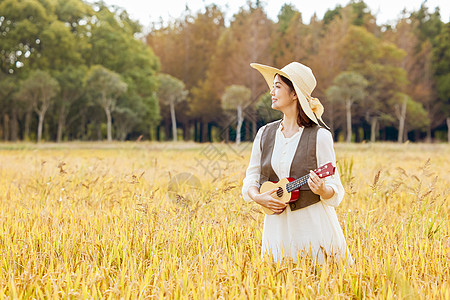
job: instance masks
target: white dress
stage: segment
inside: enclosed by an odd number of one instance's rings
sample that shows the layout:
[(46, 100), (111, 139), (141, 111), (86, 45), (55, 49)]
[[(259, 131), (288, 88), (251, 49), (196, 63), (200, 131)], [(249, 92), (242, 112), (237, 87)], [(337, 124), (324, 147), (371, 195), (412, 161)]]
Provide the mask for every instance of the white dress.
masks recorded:
[[(262, 239), (262, 256), (271, 253), (277, 262), (285, 255), (289, 256), (296, 262), (297, 254), (301, 255), (304, 250), (320, 263), (323, 261), (323, 250), (329, 255), (333, 255), (338, 259), (347, 259), (351, 264), (352, 260), (344, 236), (336, 215), (335, 209), (343, 199), (345, 192), (340, 180), (340, 176), (336, 169), (335, 175), (326, 178), (324, 183), (335, 191), (333, 197), (318, 202), (305, 208), (292, 211), (288, 205), (280, 215), (266, 215), (265, 218)], [(289, 176), (291, 164), (303, 130), (302, 126), (292, 137), (286, 138), (282, 132), (282, 123), (277, 130), (271, 162), (272, 167), (279, 179)], [(258, 132), (254, 141), (250, 161), (243, 184), (242, 193), (244, 200), (252, 201), (248, 194), (248, 190), (250, 186), (260, 187), (260, 161), (261, 157), (260, 144), (261, 135), (265, 125)], [(318, 166), (331, 162), (336, 167), (336, 161), (331, 133), (325, 129), (320, 128), (317, 133), (317, 141), (316, 154)]]

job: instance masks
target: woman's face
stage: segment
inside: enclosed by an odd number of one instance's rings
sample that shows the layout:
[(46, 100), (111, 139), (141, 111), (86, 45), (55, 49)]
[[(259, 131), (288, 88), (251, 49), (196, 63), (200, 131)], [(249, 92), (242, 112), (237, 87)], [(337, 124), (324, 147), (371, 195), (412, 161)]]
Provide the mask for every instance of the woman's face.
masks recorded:
[(292, 106), (296, 107), (296, 96), (295, 91), (291, 91), (289, 87), (286, 83), (282, 81), (278, 73), (274, 78), (274, 82), (273, 87), (270, 93), (272, 97), (272, 109), (283, 111), (283, 110)]

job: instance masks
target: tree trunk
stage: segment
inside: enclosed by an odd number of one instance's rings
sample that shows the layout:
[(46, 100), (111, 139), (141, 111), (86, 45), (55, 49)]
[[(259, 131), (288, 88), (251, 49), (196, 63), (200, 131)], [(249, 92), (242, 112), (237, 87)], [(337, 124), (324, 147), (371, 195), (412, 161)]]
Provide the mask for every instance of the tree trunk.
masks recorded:
[(111, 129), (112, 123), (111, 112), (109, 108), (107, 107), (106, 106), (105, 111), (107, 119), (107, 140), (108, 142), (112, 142), (112, 127)]
[(249, 122), (249, 121), (244, 118), (243, 121), (242, 127), (244, 127), (244, 132), (242, 136), (241, 134), (241, 141), (245, 140), (249, 137), (251, 133), (251, 129), (249, 125), (248, 126)]
[(405, 98), (402, 104), (401, 110), (399, 116), (399, 128), (398, 139), (398, 143), (402, 143), (403, 141), (405, 124), (406, 116), (407, 99), (405, 95)]
[(252, 142), (256, 136), (257, 132), (257, 123), (255, 118), (253, 118), (252, 121)]
[(376, 140), (376, 133), (377, 121), (377, 117), (372, 117), (371, 120), (371, 133), (370, 140), (373, 144)]
[(63, 103), (60, 108), (58, 119), (57, 137), (57, 143), (60, 143), (62, 139), (62, 135), (64, 127), (65, 119), (65, 106)]
[(446, 120), (448, 131), (448, 143), (450, 143), (450, 117), (447, 117)]
[(405, 123), (403, 137), (403, 141), (408, 141), (408, 130), (406, 122)]
[(25, 118), (24, 131), (24, 135), (23, 139), (25, 140), (29, 140), (30, 128), (31, 124), (32, 110), (32, 106), (30, 105), (26, 112)]
[(243, 121), (242, 114), (242, 107), (243, 106), (239, 105), (237, 107), (237, 120), (236, 137), (236, 145), (238, 145), (239, 147), (241, 140), (241, 129)]
[(197, 142), (198, 140), (198, 134), (199, 136), (198, 129), (198, 120), (195, 120), (194, 123), (194, 141)]
[(9, 119), (9, 115), (5, 113), (3, 117), (3, 126), (4, 140), (7, 141), (8, 141), (9, 137), (9, 123), (10, 123)]
[(149, 127), (149, 141), (153, 141), (154, 139), (154, 127), (155, 126), (151, 125)]
[(170, 104), (170, 111), (171, 115), (172, 129), (173, 141), (176, 142), (177, 140), (177, 127), (176, 120), (175, 109), (173, 101), (171, 101)]
[(189, 127), (189, 123), (185, 124), (187, 123), (182, 123), (182, 131), (183, 141), (185, 141), (189, 140), (188, 134), (190, 126)]
[(117, 128), (118, 134), (117, 132), (118, 138), (121, 142), (125, 141), (128, 131), (126, 126), (120, 126)]
[(37, 133), (37, 143), (39, 143), (41, 142), (43, 126), (44, 119), (45, 113), (45, 111), (41, 111), (39, 114), (38, 130)]
[(207, 141), (208, 131), (208, 127), (207, 129), (208, 123), (209, 122), (206, 122), (202, 121), (201, 124), (201, 142), (205, 142)]
[(17, 113), (17, 109), (15, 108), (13, 108), (12, 113), (11, 130), (11, 141), (15, 142), (16, 141), (18, 140), (18, 126)]
[(100, 121), (96, 121), (95, 127), (96, 127), (97, 136), (97, 140), (100, 141), (102, 140), (102, 136), (101, 125)]
[(212, 131), (213, 125), (212, 123), (208, 123), (208, 128), (207, 126), (208, 130), (207, 139), (208, 142), (212, 142), (213, 140), (212, 135)]
[(157, 141), (161, 141), (160, 133), (160, 129), (161, 127), (159, 124), (156, 128), (156, 139)]
[(431, 131), (431, 121), (430, 123), (427, 127), (427, 131), (426, 140), (424, 140), (428, 143), (431, 143), (432, 138)]
[(165, 137), (164, 139), (165, 141), (169, 141), (171, 133), (172, 133), (171, 126), (169, 124), (169, 120), (164, 120), (164, 133)]
[(230, 134), (230, 126), (226, 126), (226, 128), (224, 128), (224, 132), (223, 137), (225, 141), (225, 143), (228, 143), (229, 142)]
[(352, 119), (351, 112), (351, 107), (352, 103), (350, 100), (346, 100), (346, 110), (347, 128), (347, 133), (346, 142), (349, 143), (351, 142), (352, 136), (352, 124), (351, 117)]

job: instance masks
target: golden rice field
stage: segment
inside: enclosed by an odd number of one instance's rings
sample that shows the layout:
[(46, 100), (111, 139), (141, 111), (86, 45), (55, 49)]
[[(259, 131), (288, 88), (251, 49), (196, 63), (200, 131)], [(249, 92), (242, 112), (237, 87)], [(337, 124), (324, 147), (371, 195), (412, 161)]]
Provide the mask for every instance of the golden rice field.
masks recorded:
[[(278, 264), (260, 257), (263, 216), (256, 204), (244, 202), (241, 196), (241, 186), (250, 155), (251, 144), (242, 144), (238, 147), (224, 144), (150, 143), (80, 143), (35, 145), (31, 144), (0, 144), (0, 299), (62, 298), (81, 299), (91, 298), (136, 299), (140, 298), (245, 299), (287, 298), (318, 299), (352, 299), (369, 298), (392, 299), (450, 299), (450, 178), (450, 144), (381, 144), (335, 145), (339, 168), (347, 193), (337, 212), (355, 264), (350, 266), (330, 260), (322, 265), (316, 265), (306, 256), (296, 264), (286, 260)], [(182, 173), (194, 174), (189, 181), (174, 181), (183, 177)]]

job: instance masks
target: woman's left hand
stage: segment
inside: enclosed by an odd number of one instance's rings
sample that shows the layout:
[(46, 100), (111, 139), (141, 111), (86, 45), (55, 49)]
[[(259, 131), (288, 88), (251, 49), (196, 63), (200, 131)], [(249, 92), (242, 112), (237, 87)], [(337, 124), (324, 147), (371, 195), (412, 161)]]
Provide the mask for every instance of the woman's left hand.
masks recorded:
[(325, 180), (321, 178), (316, 174), (312, 171), (310, 171), (310, 176), (307, 182), (312, 192), (322, 197), (322, 199), (327, 199), (331, 198), (334, 194), (334, 190), (332, 188), (325, 185)]

